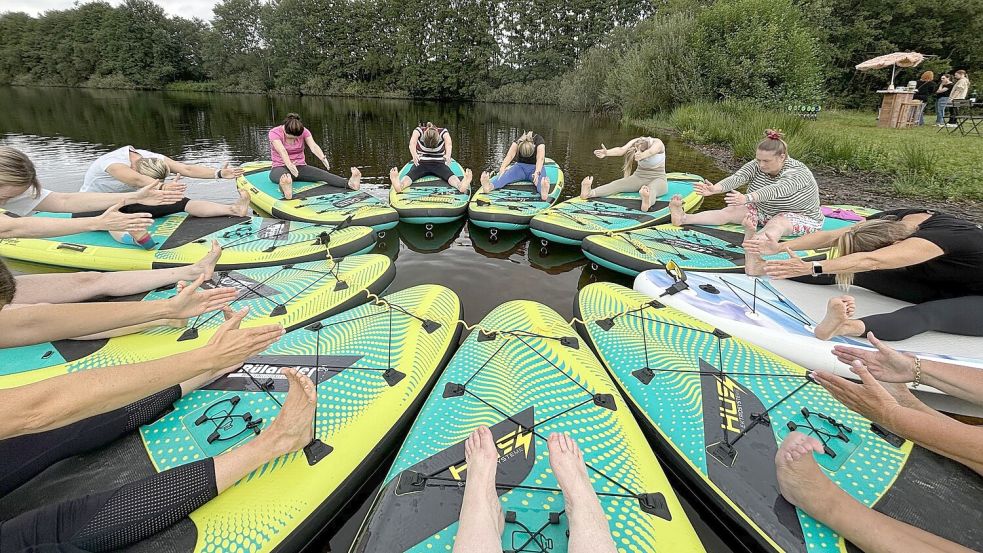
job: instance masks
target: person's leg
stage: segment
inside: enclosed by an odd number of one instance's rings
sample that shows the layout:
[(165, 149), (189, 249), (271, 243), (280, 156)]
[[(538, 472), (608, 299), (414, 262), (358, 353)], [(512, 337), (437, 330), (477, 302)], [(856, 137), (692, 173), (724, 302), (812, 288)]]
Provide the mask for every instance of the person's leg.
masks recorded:
[(731, 206), (718, 210), (713, 210), (696, 213), (686, 213), (683, 207), (683, 200), (681, 196), (677, 194), (672, 197), (669, 206), (671, 218), (671, 223), (676, 226), (689, 225), (721, 225), (729, 223), (741, 223), (748, 213), (747, 207), (743, 206)]
[(616, 548), (610, 533), (608, 521), (592, 486), (582, 454), (576, 442), (565, 434), (553, 433), (548, 438), (549, 463), (563, 494), (564, 507), (569, 523), (569, 538), (568, 549), (569, 553), (614, 553)]
[(356, 191), (360, 186), (361, 172), (355, 167), (351, 168), (352, 175), (349, 180), (325, 170), (307, 165), (302, 165), (298, 167), (298, 177), (294, 180), (308, 182), (324, 182), (331, 186), (342, 188), (351, 188)]
[(206, 459), (171, 469), (111, 491), (92, 495), (27, 512), (0, 525), (0, 550), (18, 551), (46, 545), (53, 550), (56, 545), (68, 545), (88, 551), (106, 551), (118, 549), (146, 538), (176, 523), (263, 464), (282, 455), (301, 449), (311, 441), (313, 434), (313, 419), (316, 396), (313, 382), (293, 369), (284, 369), (290, 386), (282, 409), (272, 424), (254, 439), (213, 459)]
[(890, 313), (873, 315), (860, 318), (859, 322), (866, 331), (873, 332), (879, 339), (891, 341), (903, 340), (925, 332), (932, 331), (968, 336), (983, 336), (983, 296), (967, 296), (956, 298), (931, 301), (906, 307)]
[(460, 514), (458, 531), (454, 541), (453, 553), (502, 553), (502, 534), (504, 530), (504, 518), (496, 487), (496, 477), (498, 458), (498, 450), (490, 429), (485, 426), (481, 426), (470, 435), (465, 443), (465, 452), (467, 464), (467, 472), (463, 502)]
[(948, 105), (950, 100), (949, 97), (940, 97), (937, 103), (936, 112), (936, 125), (941, 126), (945, 124), (945, 110)]
[(411, 166), (408, 172), (401, 179), (399, 176), (399, 169), (395, 167), (391, 168), (389, 174), (392, 187), (399, 193), (409, 187), (414, 181), (427, 175), (431, 174), (427, 167), (426, 162), (421, 162), (420, 164)]
[(586, 197), (582, 192), (581, 197), (585, 198), (604, 197), (623, 192), (637, 192), (648, 182), (634, 174), (627, 177), (623, 177), (592, 189), (588, 188)]
[(185, 211), (193, 216), (200, 217), (218, 217), (223, 216), (244, 217), (249, 215), (250, 196), (245, 190), (238, 190), (239, 198), (234, 204), (221, 204), (213, 202), (201, 200), (192, 200), (188, 202)]
[(798, 432), (792, 432), (784, 440), (776, 455), (775, 461), (781, 494), (792, 504), (824, 524), (867, 553), (885, 553), (898, 551), (899, 544), (903, 544), (906, 551), (952, 553), (969, 553), (969, 549), (902, 522), (862, 505), (837, 486), (824, 475), (813, 457), (813, 453), (822, 453), (823, 449), (819, 441)]
[(286, 167), (280, 166), (272, 169), (269, 175), (270, 180), (278, 185), (279, 188), (284, 199), (289, 200), (293, 198), (292, 194), (293, 194), (292, 188), (293, 180), (292, 176)]
[(823, 341), (836, 336), (864, 336), (867, 330), (862, 320), (851, 319), (856, 310), (855, 299), (847, 294), (829, 299), (827, 303), (827, 311), (822, 321), (818, 323), (814, 331), (815, 336)]
[[(490, 177), (488, 172), (483, 172), (480, 178), (483, 192), (489, 192), (495, 189), (499, 189), (516, 182), (530, 179), (535, 167), (534, 165), (515, 163), (506, 168), (506, 170), (493, 178)], [(532, 167), (531, 171), (528, 167)]]
[(118, 297), (142, 293), (182, 281), (193, 281), (203, 274), (206, 280), (211, 279), (222, 251), (217, 241), (213, 241), (211, 250), (195, 264), (176, 268), (132, 271), (56, 273), (24, 275), (16, 276), (17, 287), (12, 304), (61, 303), (77, 303), (101, 297)]
[(464, 178), (460, 178), (454, 174), (450, 167), (445, 164), (441, 164), (441, 168), (435, 168), (434, 172), (439, 177), (446, 181), (452, 186), (456, 188), (463, 193), (469, 192), (472, 179), (472, 173), (471, 169), (464, 169)]
[(668, 190), (668, 184), (665, 178), (660, 177), (650, 181), (650, 182), (639, 189), (639, 194), (641, 198), (641, 211), (647, 212), (651, 207), (654, 200), (655, 199), (666, 194)]

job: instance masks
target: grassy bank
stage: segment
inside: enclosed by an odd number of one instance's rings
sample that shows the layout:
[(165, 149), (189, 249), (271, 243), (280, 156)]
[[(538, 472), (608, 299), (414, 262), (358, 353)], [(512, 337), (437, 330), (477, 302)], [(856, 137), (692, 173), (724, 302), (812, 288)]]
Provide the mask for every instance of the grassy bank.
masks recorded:
[[(876, 127), (875, 112), (839, 111), (823, 111), (815, 122), (777, 111), (771, 111), (736, 102), (693, 104), (681, 107), (664, 116), (634, 122), (645, 128), (673, 130), (692, 143), (721, 145), (730, 148), (737, 158), (753, 159), (755, 146), (767, 127), (785, 130), (792, 156), (810, 165), (870, 172), (880, 175), (885, 187), (900, 195), (916, 197), (983, 200), (983, 184), (978, 173), (983, 169), (983, 138), (939, 133), (933, 124), (914, 129), (886, 129)], [(926, 119), (934, 124), (934, 114)]]

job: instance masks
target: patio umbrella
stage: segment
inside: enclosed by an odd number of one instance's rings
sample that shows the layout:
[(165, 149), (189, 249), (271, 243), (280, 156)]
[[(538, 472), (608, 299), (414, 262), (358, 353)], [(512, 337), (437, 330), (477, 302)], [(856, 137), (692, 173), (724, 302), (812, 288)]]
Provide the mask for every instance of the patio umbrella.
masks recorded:
[(879, 56), (861, 63), (855, 66), (856, 70), (867, 71), (889, 67), (892, 67), (892, 72), (891, 83), (889, 89), (893, 91), (895, 74), (897, 65), (905, 68), (919, 65), (925, 59), (925, 55), (915, 52), (897, 52)]

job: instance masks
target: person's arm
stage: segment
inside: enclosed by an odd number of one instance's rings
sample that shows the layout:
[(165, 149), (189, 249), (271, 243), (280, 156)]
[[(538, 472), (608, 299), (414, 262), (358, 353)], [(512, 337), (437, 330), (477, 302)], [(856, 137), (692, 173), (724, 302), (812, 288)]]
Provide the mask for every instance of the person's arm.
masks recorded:
[(775, 183), (765, 186), (745, 195), (748, 202), (757, 203), (761, 203), (776, 199), (791, 197), (800, 191), (815, 186), (813, 179), (811, 179), (803, 172), (793, 171), (777, 179)]
[(94, 334), (114, 329), (162, 319), (185, 319), (222, 308), (235, 299), (237, 295), (235, 288), (219, 288), (202, 291), (195, 290), (204, 280), (202, 276), (175, 296), (165, 300), (126, 302), (105, 302), (70, 304), (46, 304), (22, 306), (16, 309), (0, 309), (0, 348), (16, 347)]
[(451, 160), (452, 160), (453, 144), (450, 133), (445, 131), (444, 144), (444, 160), (446, 164), (450, 164)]
[(125, 205), (137, 203), (147, 205), (169, 205), (181, 200), (184, 196), (186, 186), (181, 185), (163, 190), (157, 181), (154, 183), (143, 187), (139, 190), (125, 193), (105, 193), (91, 192), (79, 193), (51, 192), (37, 205), (37, 210), (62, 213), (82, 213), (107, 209), (114, 206), (122, 201)]
[(305, 140), (305, 142), (310, 149), (314, 156), (322, 162), (326, 170), (330, 170), (330, 165), (323, 151), (316, 142), (311, 135), (308, 135)]
[(205, 165), (188, 164), (176, 161), (165, 156), (163, 158), (171, 172), (175, 173), (188, 177), (202, 179), (235, 178), (242, 176), (244, 172), (241, 168), (235, 168), (229, 167), (229, 163), (225, 162), (219, 170)]
[[(943, 250), (938, 245), (921, 238), (908, 238), (900, 242), (871, 252), (860, 252), (825, 260), (820, 262), (824, 274), (856, 273), (877, 270), (895, 269), (919, 264), (944, 254)], [(795, 255), (788, 243), (783, 243), (790, 259), (765, 261), (765, 273), (772, 278), (791, 278), (813, 274), (812, 263), (803, 260)]]
[(512, 162), (515, 158), (517, 154), (517, 145), (514, 141), (510, 147), (503, 160), (498, 170), (498, 175), (502, 174)]
[(712, 186), (712, 193), (719, 193), (728, 192), (742, 186), (749, 184), (753, 177), (755, 168), (756, 162), (752, 161), (744, 165), (732, 175), (720, 181)]
[(251, 356), (264, 350), (283, 335), (283, 328), (277, 324), (245, 329), (237, 328), (245, 313), (244, 309), (221, 326), (208, 344), (194, 350), (152, 361), (97, 368), (63, 375), (15, 388), (0, 390), (0, 402), (12, 413), (0, 419), (0, 440), (59, 428), (87, 418), (112, 411), (200, 375), (218, 376), (240, 365)]
[(271, 147), (280, 155), (281, 160), (283, 160), (284, 165), (292, 176), (296, 178), (298, 176), (298, 172), (296, 166), (291, 160), (282, 142), (278, 139), (271, 139)]
[(420, 138), (420, 133), (418, 129), (414, 129), (412, 134), (408, 145), (411, 156), (412, 161), (414, 165), (419, 165), (419, 154), (417, 150), (417, 145)]
[(649, 157), (665, 152), (665, 147), (663, 142), (658, 139), (653, 139), (649, 148), (645, 150), (636, 153), (635, 156), (636, 161), (640, 161)]
[(115, 179), (120, 182), (135, 189), (139, 189), (150, 185), (154, 185), (158, 184), (158, 180), (146, 175), (141, 174), (128, 165), (123, 163), (113, 163), (106, 168), (106, 172)]
[(533, 182), (538, 185), (538, 179), (542, 174), (546, 156), (545, 151), (546, 149), (545, 144), (541, 144), (536, 147), (536, 164), (534, 172), (534, 177)]
[(138, 232), (145, 231), (154, 222), (149, 213), (136, 213), (130, 214), (118, 212), (123, 204), (118, 203), (105, 211), (102, 215), (95, 217), (63, 218), (39, 217), (12, 217), (5, 215), (0, 215), (0, 238), (46, 238), (62, 236), (91, 231), (102, 231)]

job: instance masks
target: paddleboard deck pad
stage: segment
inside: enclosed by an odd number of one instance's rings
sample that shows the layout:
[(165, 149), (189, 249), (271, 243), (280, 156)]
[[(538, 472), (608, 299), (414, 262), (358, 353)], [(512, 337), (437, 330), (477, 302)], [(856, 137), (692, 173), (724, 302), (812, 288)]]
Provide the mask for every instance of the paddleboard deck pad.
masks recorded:
[(354, 190), (330, 185), (324, 182), (310, 182), (294, 181), (293, 186), (293, 198), (289, 201), (284, 199), (277, 183), (270, 180), (269, 175), (271, 168), (271, 162), (255, 162), (242, 165), (245, 174), (238, 178), (236, 184), (239, 189), (248, 192), (253, 206), (280, 219), (330, 225), (337, 225), (349, 219), (352, 225), (369, 227), (377, 231), (394, 227), (398, 221), (398, 214), (382, 200), (363, 190)]
[(626, 287), (598, 282), (580, 290), (574, 312), (587, 323), (580, 328), (583, 337), (596, 352), (655, 441), (659, 455), (699, 498), (723, 518), (724, 525), (739, 539), (769, 551), (822, 553), (855, 550), (833, 531), (785, 501), (779, 493), (774, 460), (779, 444), (793, 429), (821, 440), (826, 452), (814, 456), (824, 474), (856, 500), (883, 513), (979, 551), (983, 544), (979, 498), (983, 492), (983, 478), (965, 467), (912, 444), (852, 412), (805, 376), (805, 369)]
[[(0, 238), (0, 256), (19, 260), (80, 269), (110, 271), (166, 268), (194, 264), (208, 253), (214, 239), (223, 247), (223, 253), (217, 267), (220, 271), (304, 262), (324, 259), (327, 251), (338, 258), (369, 251), (375, 244), (375, 233), (368, 227), (347, 225), (341, 228), (257, 217), (222, 217), (200, 218), (181, 213), (157, 218), (148, 230), (158, 246), (150, 250), (117, 242), (106, 231), (96, 231), (51, 238)], [(72, 214), (38, 212), (34, 217), (69, 218)]]
[(555, 204), (559, 199), (564, 183), (564, 174), (554, 160), (546, 158), (542, 171), (552, 185), (546, 200), (543, 200), (534, 183), (530, 181), (520, 181), (509, 184), (502, 188), (486, 193), (479, 188), (472, 197), (468, 207), (469, 218), (476, 225), (483, 228), (503, 230), (518, 230), (528, 228), (530, 219)]
[[(634, 276), (643, 271), (662, 268), (671, 261), (685, 270), (712, 272), (743, 272), (745, 267), (743, 244), (745, 231), (742, 226), (733, 224), (715, 226), (689, 225), (681, 227), (666, 224), (652, 227), (615, 233), (594, 235), (585, 239), (582, 244), (584, 255), (599, 265), (615, 271)], [(823, 230), (833, 230), (854, 224), (856, 218), (870, 216), (878, 211), (873, 209), (854, 206), (830, 206), (824, 209), (829, 215), (824, 218)], [(827, 257), (827, 251), (809, 250), (798, 253), (809, 260), (821, 260)], [(765, 259), (786, 259), (788, 254), (765, 255)]]
[[(422, 285), (391, 294), (383, 305), (368, 303), (287, 334), (241, 369), (186, 395), (173, 404), (173, 410), (105, 449), (63, 461), (0, 500), (0, 511), (9, 514), (107, 489), (207, 457), (215, 457), (260, 435), (277, 415), (288, 388), (280, 369), (295, 366), (317, 383), (316, 437), (325, 446), (313, 458), (300, 451), (270, 461), (195, 511), (187, 519), (127, 549), (131, 551), (254, 551), (299, 551), (339, 512), (402, 436), (458, 341), (461, 304), (455, 292), (437, 285)], [(253, 427), (246, 427), (246, 414)]]
[(698, 208), (704, 198), (694, 192), (694, 183), (703, 181), (702, 177), (685, 173), (668, 173), (668, 192), (655, 200), (647, 212), (640, 211), (641, 199), (637, 192), (613, 194), (609, 196), (584, 199), (577, 197), (567, 200), (541, 212), (532, 219), (529, 226), (532, 233), (545, 240), (562, 244), (579, 245), (588, 236), (643, 228), (665, 222), (669, 217), (669, 200), (676, 194), (682, 195), (685, 211), (692, 211)]
[(467, 472), (464, 453), (465, 438), (480, 425), (490, 426), (500, 454), (497, 476), (500, 498), (506, 521), (502, 545), (505, 550), (567, 552), (567, 522), (562, 497), (550, 469), (545, 439), (553, 432), (568, 432), (584, 453), (593, 485), (610, 520), (611, 530), (620, 551), (702, 551), (701, 545), (640, 430), (606, 374), (570, 326), (551, 309), (530, 301), (512, 301), (495, 308), (464, 341), (438, 382), (407, 437), (352, 547), (353, 553), (450, 551), (456, 534)]
[[(427, 175), (414, 181), (399, 194), (390, 187), (389, 203), (398, 212), (400, 220), (413, 224), (437, 224), (450, 222), (465, 216), (470, 194), (461, 192), (447, 182), (432, 175)], [(457, 161), (451, 159), (450, 168), (457, 177), (463, 179), (465, 171)], [(412, 167), (412, 163), (407, 163), (398, 174), (400, 179), (407, 175)]]
[[(279, 324), (290, 330), (361, 304), (368, 300), (365, 290), (379, 295), (395, 277), (395, 267), (388, 257), (375, 253), (334, 261), (326, 260), (305, 263), (216, 273), (206, 287), (228, 286), (237, 289), (238, 297), (231, 305), (232, 309), (251, 308), (241, 326), (245, 327)], [(66, 340), (0, 350), (0, 388), (11, 387), (71, 372), (109, 365), (150, 360), (204, 346), (224, 320), (221, 312), (215, 311), (189, 320), (186, 327), (157, 326), (137, 333), (100, 340)], [(177, 294), (174, 286), (147, 293), (141, 299), (147, 301), (169, 298)]]

